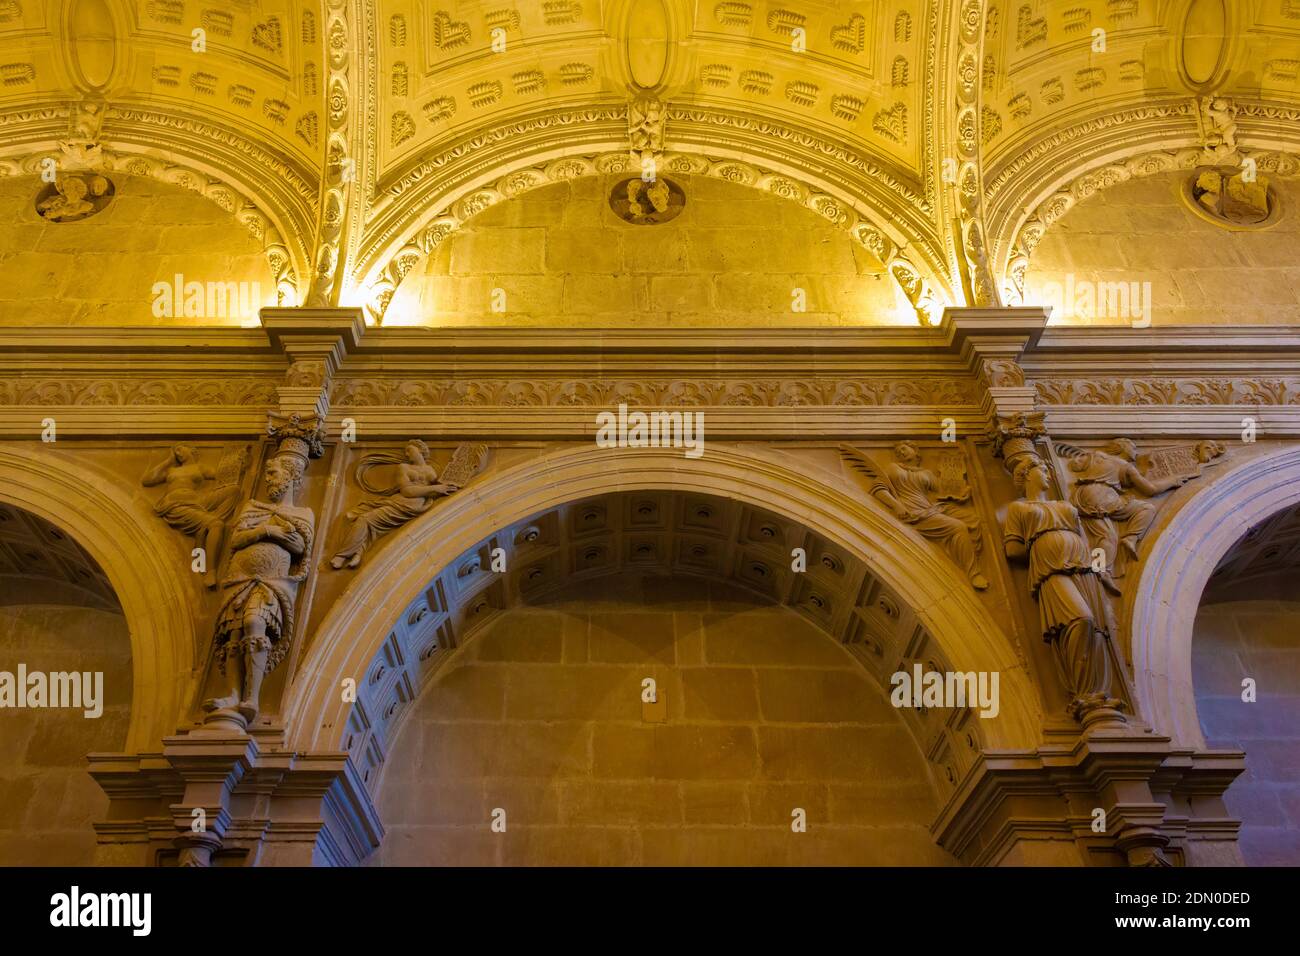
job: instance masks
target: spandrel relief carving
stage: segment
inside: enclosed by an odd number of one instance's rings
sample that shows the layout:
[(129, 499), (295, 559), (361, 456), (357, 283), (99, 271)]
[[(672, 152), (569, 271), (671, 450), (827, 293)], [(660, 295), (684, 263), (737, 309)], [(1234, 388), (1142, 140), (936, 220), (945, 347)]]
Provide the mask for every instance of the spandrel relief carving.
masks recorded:
[(141, 480), (145, 487), (165, 486), (165, 490), (154, 506), (155, 513), (171, 527), (194, 538), (195, 545), (205, 553), (206, 567), (204, 582), (209, 589), (217, 586), (217, 567), (225, 537), (226, 523), (233, 513), (239, 496), (241, 478), (248, 462), (248, 450), (242, 447), (229, 450), (222, 457), (216, 469), (203, 464), (193, 446), (180, 444), (173, 447), (166, 459), (149, 469)]
[(985, 590), (990, 584), (980, 569), (978, 556), (981, 546), (978, 521), (970, 505), (971, 497), (964, 460), (959, 452), (943, 452), (937, 473), (924, 467), (920, 451), (915, 444), (905, 441), (895, 445), (893, 461), (881, 467), (865, 453), (846, 445), (840, 445), (841, 458), (849, 475), (899, 520), (942, 548), (967, 575), (974, 589)]
[(1203, 467), (1214, 462), (1224, 454), (1224, 446), (1214, 440), (1161, 448), (1140, 455), (1134, 441), (1118, 437), (1097, 450), (1086, 450), (1063, 444), (1056, 445), (1065, 458), (1072, 483), (1070, 499), (1079, 512), (1092, 549), (1099, 550), (1104, 559), (1103, 584), (1117, 594), (1130, 565), (1137, 560), (1139, 544), (1159, 511), (1155, 499), (1199, 476)]
[[(365, 456), (355, 470), (355, 480), (360, 487), (377, 497), (363, 501), (347, 513), (348, 527), (343, 545), (332, 557), (331, 566), (336, 569), (358, 567), (366, 551), (383, 535), (404, 525), (427, 511), (436, 500), (456, 492), (473, 478), (484, 466), (488, 453), (487, 445), (467, 443), (458, 446), (440, 476), (437, 468), (429, 462), (430, 450), (422, 440), (414, 439), (406, 443), (402, 455), (375, 453)], [(392, 465), (389, 484), (374, 484), (371, 478), (372, 470)]]

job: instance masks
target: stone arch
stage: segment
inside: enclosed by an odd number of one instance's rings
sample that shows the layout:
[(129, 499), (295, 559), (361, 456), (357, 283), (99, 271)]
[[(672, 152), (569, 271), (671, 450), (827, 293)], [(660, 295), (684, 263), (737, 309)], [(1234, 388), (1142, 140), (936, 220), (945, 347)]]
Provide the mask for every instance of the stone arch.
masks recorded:
[(282, 713), (293, 748), (305, 750), (338, 748), (350, 707), (337, 691), (342, 679), (363, 674), (414, 595), (442, 568), (496, 531), (551, 507), (609, 491), (660, 490), (692, 492), (737, 500), (788, 516), (869, 564), (874, 574), (909, 605), (954, 669), (1001, 672), (1001, 713), (980, 722), (988, 747), (1030, 747), (1038, 741), (1041, 708), (1037, 692), (1011, 644), (959, 572), (940, 553), (880, 510), (813, 476), (796, 472), (782, 455), (753, 447), (713, 446), (707, 455), (693, 461), (670, 449), (600, 449), (588, 446), (561, 450), (503, 472), (461, 492), (374, 554), (324, 617), (291, 684)]
[[(390, 300), (406, 274), (458, 228), (483, 210), (533, 189), (566, 179), (635, 170), (629, 153), (615, 142), (577, 154), (556, 150), (494, 165), (489, 174), (446, 181), (436, 196), (422, 195), (395, 199), (376, 218), (367, 247), (362, 249), (353, 279), (370, 320), (380, 325)], [(667, 173), (717, 177), (765, 191), (807, 207), (845, 231), (884, 263), (925, 324), (937, 324), (942, 306), (938, 298), (947, 294), (947, 277), (938, 243), (923, 230), (921, 223), (901, 216), (902, 228), (886, 216), (870, 211), (869, 203), (883, 198), (858, 184), (819, 176), (771, 157), (755, 157), (742, 151), (710, 148), (708, 156), (690, 152), (669, 152), (662, 157), (661, 168)]]
[(196, 663), (196, 634), (192, 617), (193, 595), (176, 561), (167, 559), (175, 550), (163, 534), (164, 527), (146, 507), (122, 490), (112, 476), (54, 450), (36, 452), (17, 446), (0, 447), (0, 498), (54, 524), (78, 542), (106, 573), (128, 622), (132, 649), (133, 697), (126, 749), (130, 752), (156, 751), (163, 736), (174, 733), (188, 695)]
[[(1151, 150), (1138, 146), (1068, 170), (1046, 181), (1044, 187), (1025, 203), (1020, 214), (1004, 221), (997, 237), (997, 248), (1001, 250), (998, 278), (1009, 304), (1023, 304), (1024, 280), (1034, 251), (1045, 232), (1079, 203), (1099, 192), (1129, 180), (1170, 172), (1190, 171), (1203, 163), (1202, 149), (1192, 143), (1171, 136), (1171, 148)], [(1243, 154), (1255, 160), (1259, 172), (1293, 180), (1300, 175), (1300, 159), (1291, 153), (1277, 150), (1243, 150)]]
[(1153, 542), (1137, 582), (1126, 599), (1126, 615), (1129, 621), (1135, 687), (1142, 716), (1160, 733), (1171, 736), (1175, 744), (1200, 749), (1205, 747), (1194, 694), (1192, 667), (1193, 626), (1202, 594), (1218, 562), (1251, 527), (1278, 511), (1300, 503), (1300, 449), (1284, 448), (1247, 460), (1206, 482), (1177, 508), (1164, 511), (1150, 532)]

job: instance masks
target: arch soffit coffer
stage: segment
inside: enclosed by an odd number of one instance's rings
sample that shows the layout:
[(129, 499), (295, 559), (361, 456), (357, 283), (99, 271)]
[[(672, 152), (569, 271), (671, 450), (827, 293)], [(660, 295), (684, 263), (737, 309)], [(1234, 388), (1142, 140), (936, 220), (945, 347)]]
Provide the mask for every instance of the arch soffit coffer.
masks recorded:
[(723, 498), (770, 512), (817, 535), (850, 560), (860, 561), (930, 637), (946, 665), (961, 671), (998, 671), (1001, 676), (1001, 712), (979, 724), (988, 746), (1032, 746), (1037, 740), (1042, 705), (1015, 649), (956, 568), (925, 543), (845, 491), (792, 470), (783, 456), (760, 448), (714, 448), (706, 458), (691, 461), (670, 449), (564, 449), (489, 477), (440, 504), (437, 509), (372, 554), (325, 614), (291, 684), (281, 715), (296, 748), (338, 747), (351, 712), (336, 690), (344, 678), (361, 679), (432, 579), (482, 542), (541, 513), (611, 491), (675, 492)]
[[(792, 518), (716, 495), (666, 491), (612, 491), (560, 505), (499, 530), (445, 566), (401, 614), (391, 633), (358, 682), (358, 700), (340, 741), (371, 784), (383, 769), (384, 755), (414, 708), (410, 706), (459, 652), (505, 614), (520, 607), (544, 606), (547, 598), (579, 582), (601, 593), (600, 579), (627, 574), (647, 576), (646, 587), (659, 586), (666, 577), (726, 583), (753, 596), (757, 606), (785, 607), (846, 651), (882, 698), (890, 696), (890, 675), (919, 663), (928, 671), (950, 671), (942, 649), (859, 556), (847, 553)], [(950, 710), (901, 709), (900, 716), (931, 765), (935, 781), (950, 793), (986, 741), (973, 707)], [(807, 570), (797, 573), (789, 568), (795, 549), (802, 549)]]

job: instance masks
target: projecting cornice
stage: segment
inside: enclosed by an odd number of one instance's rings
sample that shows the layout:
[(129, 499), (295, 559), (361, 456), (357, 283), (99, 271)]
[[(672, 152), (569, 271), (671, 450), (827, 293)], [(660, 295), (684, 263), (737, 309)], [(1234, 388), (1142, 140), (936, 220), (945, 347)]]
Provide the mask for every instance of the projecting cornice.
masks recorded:
[(949, 310), (935, 328), (789, 329), (712, 330), (596, 329), (367, 329), (363, 337), (358, 310), (267, 310), (267, 329), (11, 329), (0, 333), (0, 436), (33, 439), (44, 417), (57, 419), (61, 436), (138, 437), (257, 435), (284, 388), (322, 388), (308, 380), (319, 356), (302, 351), (317, 330), (347, 347), (325, 349), (331, 421), (364, 415), (373, 432), (587, 440), (594, 429), (594, 411), (621, 403), (648, 408), (705, 408), (719, 438), (800, 440), (932, 433), (948, 418), (965, 434), (982, 433), (992, 415), (1042, 410), (1054, 435), (1081, 437), (1117, 434), (1233, 436), (1252, 418), (1262, 437), (1300, 436), (1300, 333), (1269, 328), (1159, 329), (1047, 327), (1043, 309)]

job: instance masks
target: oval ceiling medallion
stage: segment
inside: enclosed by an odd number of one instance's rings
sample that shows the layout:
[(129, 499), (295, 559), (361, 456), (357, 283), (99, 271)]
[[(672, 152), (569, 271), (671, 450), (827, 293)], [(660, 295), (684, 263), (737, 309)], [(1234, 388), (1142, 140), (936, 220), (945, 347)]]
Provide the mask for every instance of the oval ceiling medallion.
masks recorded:
[(1182, 66), (1187, 79), (1195, 86), (1202, 87), (1208, 85), (1215, 77), (1225, 55), (1228, 35), (1227, 30), (1227, 12), (1223, 0), (1192, 0), (1187, 10), (1182, 37)]
[(114, 20), (105, 0), (74, 0), (69, 17), (70, 52), (75, 66), (87, 86), (93, 89), (100, 89), (107, 85), (112, 75), (115, 64), (116, 34)]
[(634, 83), (644, 89), (651, 89), (659, 85), (667, 69), (669, 50), (669, 22), (668, 13), (663, 0), (635, 0), (628, 14), (626, 46), (629, 72)]

